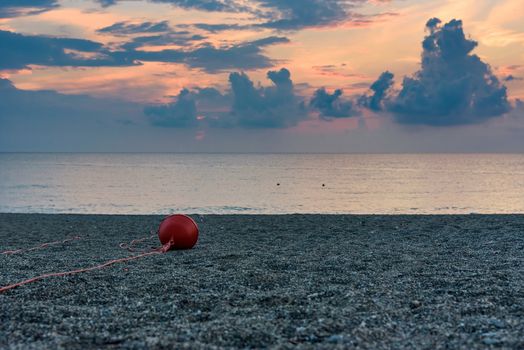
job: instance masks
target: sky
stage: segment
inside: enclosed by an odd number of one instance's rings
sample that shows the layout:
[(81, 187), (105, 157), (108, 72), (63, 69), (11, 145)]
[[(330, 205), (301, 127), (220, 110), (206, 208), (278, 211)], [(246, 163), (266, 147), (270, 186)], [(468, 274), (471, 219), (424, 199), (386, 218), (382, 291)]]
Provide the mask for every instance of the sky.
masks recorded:
[(524, 152), (524, 2), (518, 0), (103, 0), (1, 0), (0, 9), (0, 152), (318, 152), (357, 153), (408, 152)]

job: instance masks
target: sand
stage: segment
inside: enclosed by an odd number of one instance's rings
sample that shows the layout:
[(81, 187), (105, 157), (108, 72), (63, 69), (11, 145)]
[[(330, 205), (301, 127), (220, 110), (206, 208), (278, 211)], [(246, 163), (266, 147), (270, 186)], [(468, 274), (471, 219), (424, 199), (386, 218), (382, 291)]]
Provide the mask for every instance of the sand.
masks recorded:
[[(201, 228), (200, 240), (193, 250), (171, 252), (117, 265), (101, 270), (73, 276), (50, 278), (0, 294), (0, 348), (15, 349), (50, 348), (84, 349), (95, 348), (294, 348), (417, 349), (524, 349), (524, 216), (334, 216), (312, 215), (258, 216), (193, 216)], [(79, 235), (81, 240), (22, 254), (0, 256), (0, 287), (44, 273), (86, 267), (131, 254), (119, 247), (119, 243), (146, 236), (161, 221), (159, 216), (108, 216), (0, 214), (0, 250), (12, 249)], [(158, 244), (153, 240), (142, 245), (145, 249)]]

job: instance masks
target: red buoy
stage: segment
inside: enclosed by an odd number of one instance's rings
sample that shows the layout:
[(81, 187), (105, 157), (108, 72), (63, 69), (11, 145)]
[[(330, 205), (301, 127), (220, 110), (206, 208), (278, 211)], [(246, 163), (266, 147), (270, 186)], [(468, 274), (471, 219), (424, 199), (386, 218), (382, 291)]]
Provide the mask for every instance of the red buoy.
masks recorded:
[(159, 227), (158, 234), (160, 241), (164, 245), (164, 251), (174, 249), (190, 249), (197, 243), (199, 231), (196, 222), (188, 216), (180, 214), (175, 214), (167, 217), (162, 221)]

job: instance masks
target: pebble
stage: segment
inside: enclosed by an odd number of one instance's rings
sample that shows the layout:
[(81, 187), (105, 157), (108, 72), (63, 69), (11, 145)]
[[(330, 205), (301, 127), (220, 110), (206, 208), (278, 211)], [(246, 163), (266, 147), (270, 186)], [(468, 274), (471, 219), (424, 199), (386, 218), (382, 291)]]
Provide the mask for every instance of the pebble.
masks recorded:
[(413, 300), (410, 305), (411, 309), (416, 309), (422, 306), (422, 302), (418, 300)]
[(344, 339), (345, 338), (341, 335), (331, 335), (325, 340), (329, 343), (342, 343)]

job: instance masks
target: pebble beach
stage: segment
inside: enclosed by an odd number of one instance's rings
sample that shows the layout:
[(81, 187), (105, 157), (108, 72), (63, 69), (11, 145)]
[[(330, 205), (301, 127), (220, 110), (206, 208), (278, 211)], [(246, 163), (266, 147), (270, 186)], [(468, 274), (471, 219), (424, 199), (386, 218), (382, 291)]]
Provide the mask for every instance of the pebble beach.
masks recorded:
[[(52, 277), (0, 293), (0, 349), (61, 349), (118, 348), (132, 349), (191, 348), (200, 349), (244, 348), (463, 349), (524, 349), (524, 215), (395, 215), (192, 215), (200, 228), (200, 238), (194, 249), (147, 256), (143, 258), (72, 276)], [(43, 274), (88, 267), (135, 254), (119, 247), (120, 243), (149, 236), (163, 217), (156, 216), (0, 214), (0, 251), (13, 250), (76, 236), (80, 239), (26, 252), (0, 255), (0, 287)], [(137, 248), (149, 250), (160, 245), (154, 238), (140, 243)]]

